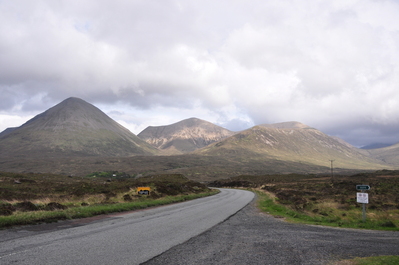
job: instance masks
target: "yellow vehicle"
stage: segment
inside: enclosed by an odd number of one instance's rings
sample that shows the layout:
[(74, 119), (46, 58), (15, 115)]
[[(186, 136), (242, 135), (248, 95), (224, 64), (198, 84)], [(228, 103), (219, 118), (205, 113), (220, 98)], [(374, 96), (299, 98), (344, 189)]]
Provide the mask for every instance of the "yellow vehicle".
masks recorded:
[(150, 193), (151, 188), (149, 187), (138, 187), (137, 190), (138, 194), (141, 195), (149, 195)]

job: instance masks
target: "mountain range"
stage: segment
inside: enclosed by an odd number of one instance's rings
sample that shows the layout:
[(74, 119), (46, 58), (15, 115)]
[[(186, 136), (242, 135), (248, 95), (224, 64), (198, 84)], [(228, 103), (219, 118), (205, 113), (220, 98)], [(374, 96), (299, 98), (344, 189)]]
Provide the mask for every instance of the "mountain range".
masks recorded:
[[(96, 171), (108, 169), (118, 170), (122, 169), (136, 173), (155, 172), (185, 172), (192, 175), (211, 175), (217, 178), (220, 171), (224, 174), (234, 174), (280, 172), (328, 172), (333, 164), (338, 170), (359, 170), (390, 169), (399, 162), (399, 144), (387, 147), (367, 150), (355, 148), (341, 139), (329, 136), (320, 131), (299, 122), (290, 122), (258, 125), (240, 132), (233, 132), (201, 119), (191, 118), (169, 125), (148, 127), (141, 132), (137, 136), (113, 120), (99, 109), (84, 100), (72, 97), (65, 100), (16, 128), (10, 128), (0, 133), (0, 170), (25, 171), (48, 170), (58, 170), (79, 172)], [(36, 162), (45, 160), (48, 168)], [(85, 161), (79, 167), (77, 161)]]

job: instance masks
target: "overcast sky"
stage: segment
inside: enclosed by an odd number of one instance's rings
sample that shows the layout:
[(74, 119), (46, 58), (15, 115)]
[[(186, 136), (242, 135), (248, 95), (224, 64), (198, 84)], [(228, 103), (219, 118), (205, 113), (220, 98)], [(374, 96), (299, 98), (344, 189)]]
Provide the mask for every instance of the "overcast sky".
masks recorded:
[(46, 0), (0, 0), (0, 130), (21, 125), (29, 119), (71, 96), (81, 98), (98, 107), (121, 124), (137, 134), (148, 126), (168, 125), (190, 117), (195, 117), (209, 121), (234, 131), (245, 129), (258, 124), (292, 121), (299, 121), (333, 136), (337, 136), (358, 147), (376, 142), (391, 143), (399, 142), (399, 0), (333, 0), (329, 1), (299, 0), (157, 0)]

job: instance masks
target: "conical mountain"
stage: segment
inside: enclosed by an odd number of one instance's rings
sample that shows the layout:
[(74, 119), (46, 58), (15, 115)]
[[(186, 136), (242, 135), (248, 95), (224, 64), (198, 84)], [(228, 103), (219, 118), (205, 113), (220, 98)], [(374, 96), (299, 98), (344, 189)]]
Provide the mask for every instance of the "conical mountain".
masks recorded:
[(249, 129), (236, 134), (226, 139), (196, 151), (195, 153), (204, 155), (229, 157), (234, 160), (260, 160), (273, 159), (277, 161), (287, 161), (303, 163), (308, 165), (329, 166), (332, 159), (335, 167), (350, 169), (376, 169), (387, 168), (382, 162), (369, 157), (358, 152), (356, 148), (338, 141), (334, 138), (327, 135), (318, 130), (297, 122), (255, 126)]
[(234, 133), (226, 129), (206, 121), (196, 118), (189, 118), (173, 124), (164, 126), (149, 126), (137, 135), (148, 143), (169, 154), (178, 154), (190, 152), (206, 146), (210, 144), (224, 139), (234, 134)]
[(36, 116), (21, 126), (11, 132), (0, 138), (0, 155), (13, 156), (12, 155), (33, 157), (48, 156), (56, 157), (69, 156), (116, 156), (147, 155), (154, 154), (157, 150), (153, 147), (140, 139), (135, 135), (112, 119), (96, 107), (81, 99), (72, 97), (63, 101), (57, 105)]

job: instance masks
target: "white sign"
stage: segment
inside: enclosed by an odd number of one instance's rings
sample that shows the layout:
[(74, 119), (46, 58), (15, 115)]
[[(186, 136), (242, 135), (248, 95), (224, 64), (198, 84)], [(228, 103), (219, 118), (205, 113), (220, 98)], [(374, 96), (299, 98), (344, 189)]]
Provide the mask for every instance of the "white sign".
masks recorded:
[(357, 203), (369, 203), (368, 198), (368, 193), (364, 193), (358, 192), (357, 195)]

